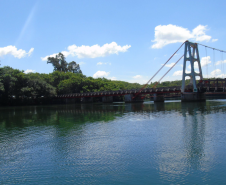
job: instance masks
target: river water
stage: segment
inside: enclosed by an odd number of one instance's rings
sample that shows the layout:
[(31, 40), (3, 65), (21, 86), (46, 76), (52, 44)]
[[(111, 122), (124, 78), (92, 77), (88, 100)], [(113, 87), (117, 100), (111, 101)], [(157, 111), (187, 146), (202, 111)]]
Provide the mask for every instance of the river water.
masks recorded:
[(209, 100), (203, 103), (185, 103), (176, 100), (155, 104), (151, 102), (132, 104), (117, 103), (109, 104), (88, 104), (47, 106), (14, 107), (0, 108), (0, 184), (126, 184), (226, 184), (226, 178), (226, 104), (226, 100)]

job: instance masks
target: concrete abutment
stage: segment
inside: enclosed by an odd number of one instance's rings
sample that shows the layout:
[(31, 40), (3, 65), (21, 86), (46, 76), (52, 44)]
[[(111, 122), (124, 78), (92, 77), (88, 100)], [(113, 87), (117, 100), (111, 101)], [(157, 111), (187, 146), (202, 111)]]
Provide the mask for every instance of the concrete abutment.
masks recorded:
[(199, 102), (206, 101), (206, 98), (205, 93), (195, 92), (189, 92), (185, 93), (181, 93), (181, 102)]
[(164, 102), (165, 98), (164, 99), (164, 95), (156, 94), (154, 94), (154, 102)]

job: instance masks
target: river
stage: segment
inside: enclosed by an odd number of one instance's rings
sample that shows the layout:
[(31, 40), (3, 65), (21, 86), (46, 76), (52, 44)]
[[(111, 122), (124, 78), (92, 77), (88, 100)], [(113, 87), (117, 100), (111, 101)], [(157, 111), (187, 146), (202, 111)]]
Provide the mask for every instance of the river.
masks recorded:
[(119, 103), (107, 104), (89, 104), (13, 107), (0, 107), (0, 184), (118, 184), (225, 184), (226, 180), (226, 105), (226, 100), (210, 100), (200, 103), (181, 103), (178, 99), (161, 103), (148, 102), (132, 104)]

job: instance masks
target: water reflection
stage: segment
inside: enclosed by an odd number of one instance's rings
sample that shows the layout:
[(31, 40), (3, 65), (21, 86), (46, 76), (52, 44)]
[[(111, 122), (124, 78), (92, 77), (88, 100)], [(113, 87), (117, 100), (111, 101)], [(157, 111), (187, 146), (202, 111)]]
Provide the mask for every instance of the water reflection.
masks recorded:
[(154, 110), (157, 111), (165, 111), (165, 103), (163, 102), (156, 102), (158, 103), (154, 103)]
[[(225, 113), (226, 109), (225, 102), (209, 101), (201, 103), (182, 103), (176, 102), (154, 103), (150, 102), (131, 104), (120, 103), (116, 104), (86, 104), (53, 106), (19, 107), (1, 108), (0, 117), (0, 183), (7, 184), (32, 182), (45, 183), (46, 178), (53, 182), (64, 183), (65, 179), (72, 184), (108, 184), (139, 183), (148, 184), (152, 183), (181, 184), (188, 182), (202, 184), (214, 178), (215, 165), (221, 164), (223, 159), (217, 153), (220, 147), (221, 153), (225, 153), (225, 140), (226, 126), (221, 121), (226, 119)], [(225, 171), (226, 167), (222, 165), (221, 170)], [(222, 180), (226, 180), (222, 175)]]

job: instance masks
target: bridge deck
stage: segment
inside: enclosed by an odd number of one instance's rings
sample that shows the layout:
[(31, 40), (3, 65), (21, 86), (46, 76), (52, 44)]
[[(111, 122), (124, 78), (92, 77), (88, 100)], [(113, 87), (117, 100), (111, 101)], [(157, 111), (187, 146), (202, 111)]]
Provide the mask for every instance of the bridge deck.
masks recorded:
[[(125, 90), (109, 91), (92, 92), (80, 93), (72, 93), (68, 94), (58, 95), (57, 98), (75, 98), (90, 97), (94, 97), (113, 96), (121, 96), (129, 94), (134, 94), (138, 93), (140, 89), (133, 89), (129, 90)], [(199, 81), (199, 83), (197, 85), (198, 91), (201, 92), (225, 92), (226, 88), (226, 79), (218, 79), (214, 80), (207, 80)], [(166, 93), (164, 94), (177, 93), (181, 93), (181, 86), (174, 86), (170, 87), (166, 87), (150, 88), (146, 88), (141, 91), (140, 94), (159, 94)], [(193, 86), (191, 85), (187, 85), (185, 88), (185, 92), (193, 92)]]

